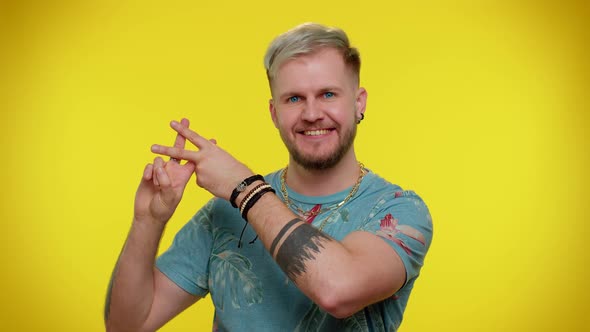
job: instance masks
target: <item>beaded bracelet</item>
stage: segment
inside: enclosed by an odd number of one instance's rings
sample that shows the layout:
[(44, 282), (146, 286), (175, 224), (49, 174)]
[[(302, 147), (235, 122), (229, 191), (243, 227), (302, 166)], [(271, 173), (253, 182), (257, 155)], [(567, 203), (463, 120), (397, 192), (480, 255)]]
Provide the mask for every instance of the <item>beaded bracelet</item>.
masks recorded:
[(252, 190), (244, 200), (240, 207), (240, 212), (243, 218), (247, 221), (247, 215), (249, 211), (260, 198), (265, 194), (269, 192), (275, 193), (275, 191), (270, 185), (266, 184)]
[(255, 192), (256, 191), (260, 189), (261, 187), (266, 186), (270, 186), (266, 183), (262, 183), (257, 185), (249, 192), (248, 192), (242, 200), (238, 209), (239, 209), (240, 213), (242, 212), (244, 207), (245, 207), (245, 202), (247, 202)]
[(245, 197), (241, 202), (240, 204), (239, 211), (240, 209), (240, 214), (243, 214), (244, 209), (248, 201), (257, 193), (263, 188), (270, 188), (271, 186), (267, 183), (263, 183), (254, 187)]

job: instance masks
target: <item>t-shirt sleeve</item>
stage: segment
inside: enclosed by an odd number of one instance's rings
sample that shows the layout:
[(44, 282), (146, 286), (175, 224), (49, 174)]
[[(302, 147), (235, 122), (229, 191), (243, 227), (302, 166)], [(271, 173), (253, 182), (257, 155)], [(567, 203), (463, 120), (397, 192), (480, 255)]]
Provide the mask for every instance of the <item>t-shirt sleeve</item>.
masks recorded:
[(171, 246), (160, 256), (156, 259), (156, 267), (173, 282), (189, 293), (198, 296), (205, 296), (208, 292), (209, 259), (212, 248), (213, 241), (212, 230), (212, 212), (215, 200), (216, 199), (212, 199), (187, 222), (176, 235)]
[(385, 240), (397, 253), (400, 257), (406, 270), (406, 280), (404, 285), (414, 278), (418, 276), (428, 249), (432, 240), (433, 229), (431, 216), (427, 207), (421, 198), (415, 192), (408, 190), (405, 191), (399, 190), (382, 198), (378, 204), (379, 208), (370, 213), (368, 222), (365, 226), (365, 230), (375, 234)]

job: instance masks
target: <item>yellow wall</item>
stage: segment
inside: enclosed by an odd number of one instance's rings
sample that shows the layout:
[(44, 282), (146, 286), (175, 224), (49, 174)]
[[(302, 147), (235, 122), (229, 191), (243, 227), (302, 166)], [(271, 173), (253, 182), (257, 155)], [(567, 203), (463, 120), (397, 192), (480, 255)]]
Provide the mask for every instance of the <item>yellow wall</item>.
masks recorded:
[[(399, 185), (416, 190), (429, 204), (435, 223), (435, 237), (422, 274), (411, 297), (401, 331), (580, 331), (589, 325), (588, 219), (589, 116), (588, 7), (582, 1), (528, 2), (498, 1), (355, 2), (304, 0), (291, 2), (251, 1), (9, 1), (0, 4), (0, 115), (2, 158), (0, 165), (1, 298), (0, 331), (101, 331), (103, 299), (111, 271), (130, 224), (134, 192), (144, 166), (151, 160), (150, 145), (172, 143), (174, 137), (167, 122), (186, 116), (203, 136), (216, 138), (219, 144), (258, 172), (267, 173), (286, 164), (286, 154), (267, 112), (268, 90), (261, 62), (266, 46), (275, 35), (307, 20), (343, 27), (361, 51), (363, 61), (362, 83), (369, 91), (368, 110), (358, 132), (357, 153), (365, 165)], [(211, 329), (212, 305), (206, 300), (187, 311), (161, 331), (205, 331)], [(176, 231), (210, 195), (191, 184), (164, 237), (162, 247), (166, 249)]]

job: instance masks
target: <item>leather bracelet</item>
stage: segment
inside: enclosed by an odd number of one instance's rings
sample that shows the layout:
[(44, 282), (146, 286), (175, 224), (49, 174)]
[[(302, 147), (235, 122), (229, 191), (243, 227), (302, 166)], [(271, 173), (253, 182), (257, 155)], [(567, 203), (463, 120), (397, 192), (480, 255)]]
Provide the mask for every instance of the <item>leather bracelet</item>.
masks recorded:
[(260, 198), (267, 193), (270, 192), (276, 193), (274, 189), (269, 185), (268, 187), (261, 188), (261, 189), (251, 196), (251, 197), (246, 203), (246, 204), (243, 209), (242, 214), (243, 219), (247, 221), (248, 223), (247, 216), (247, 215), (249, 211)]
[(235, 202), (236, 199), (240, 193), (244, 191), (247, 187), (249, 185), (258, 180), (264, 181), (264, 179), (261, 174), (256, 174), (245, 179), (237, 185), (235, 189), (233, 190), (229, 200), (231, 204), (234, 208), (238, 208), (237, 204)]

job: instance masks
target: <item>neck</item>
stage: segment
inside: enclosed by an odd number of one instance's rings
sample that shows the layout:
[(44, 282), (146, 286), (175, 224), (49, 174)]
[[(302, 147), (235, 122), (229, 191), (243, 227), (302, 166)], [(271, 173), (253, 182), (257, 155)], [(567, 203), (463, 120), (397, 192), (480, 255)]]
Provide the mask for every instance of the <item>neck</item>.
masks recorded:
[(346, 189), (354, 185), (360, 174), (359, 164), (352, 149), (338, 164), (331, 168), (322, 170), (309, 170), (304, 168), (295, 162), (290, 157), (289, 166), (287, 172), (287, 184), (291, 190), (303, 195), (310, 196), (321, 196), (330, 195)]

